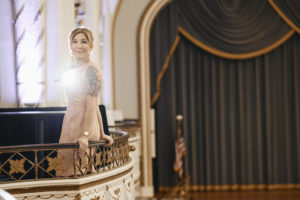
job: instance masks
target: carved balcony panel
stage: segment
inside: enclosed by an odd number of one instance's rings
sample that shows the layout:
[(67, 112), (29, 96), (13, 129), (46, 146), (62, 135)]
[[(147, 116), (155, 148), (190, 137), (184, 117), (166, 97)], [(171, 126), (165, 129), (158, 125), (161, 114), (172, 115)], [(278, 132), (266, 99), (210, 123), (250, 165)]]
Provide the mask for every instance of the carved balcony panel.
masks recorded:
[[(129, 136), (124, 132), (119, 131), (111, 133), (115, 141), (112, 146), (105, 146), (105, 141), (93, 142), (89, 142), (89, 149), (82, 157), (78, 156), (78, 144), (46, 144), (26, 145), (10, 146), (0, 147), (0, 187), (14, 195), (18, 199), (134, 199), (134, 191), (133, 162), (128, 153), (135, 148), (127, 144)], [(68, 177), (56, 176), (56, 172), (64, 168), (63, 163), (64, 156), (58, 156), (61, 150), (68, 150), (73, 151), (73, 163), (74, 173)]]

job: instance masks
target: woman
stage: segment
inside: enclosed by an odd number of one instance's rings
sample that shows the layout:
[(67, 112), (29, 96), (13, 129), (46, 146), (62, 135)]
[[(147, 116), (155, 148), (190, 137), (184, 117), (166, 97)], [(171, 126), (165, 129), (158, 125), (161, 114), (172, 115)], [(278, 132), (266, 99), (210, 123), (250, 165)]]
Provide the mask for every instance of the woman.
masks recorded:
[[(79, 155), (82, 156), (86, 151), (88, 147), (88, 141), (107, 140), (110, 146), (113, 142), (112, 137), (105, 134), (103, 128), (102, 120), (97, 101), (100, 91), (102, 81), (100, 69), (90, 58), (90, 54), (93, 48), (93, 34), (88, 28), (76, 28), (71, 33), (69, 37), (69, 43), (72, 54), (75, 60), (75, 65), (67, 71), (69, 83), (67, 84), (68, 106), (64, 119), (59, 143), (74, 143), (79, 142)], [(63, 165), (61, 170), (56, 172), (56, 176), (67, 176), (74, 175), (73, 160), (73, 150), (60, 150), (58, 153), (58, 158), (62, 158), (62, 163)]]

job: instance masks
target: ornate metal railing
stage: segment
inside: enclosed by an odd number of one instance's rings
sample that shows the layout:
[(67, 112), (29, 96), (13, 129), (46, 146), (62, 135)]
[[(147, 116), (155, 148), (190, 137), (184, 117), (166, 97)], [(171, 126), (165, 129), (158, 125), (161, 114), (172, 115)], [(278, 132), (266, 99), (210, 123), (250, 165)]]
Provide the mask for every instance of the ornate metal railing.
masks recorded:
[[(110, 146), (106, 146), (106, 141), (93, 142), (89, 142), (89, 149), (82, 157), (78, 156), (78, 149), (79, 145), (71, 143), (69, 144), (38, 144), (30, 145), (4, 146), (0, 147), (0, 184), (3, 183), (27, 180), (55, 179), (66, 178), (76, 178), (114, 169), (126, 164), (130, 161), (129, 152), (134, 148), (128, 145), (128, 141), (129, 135), (124, 132), (117, 131), (119, 132), (111, 132), (111, 134), (114, 139), (114, 144)], [(74, 172), (71, 176), (65, 177), (60, 177), (56, 176), (56, 172), (62, 168), (62, 161), (63, 157), (58, 156), (62, 150), (73, 150), (73, 164)]]

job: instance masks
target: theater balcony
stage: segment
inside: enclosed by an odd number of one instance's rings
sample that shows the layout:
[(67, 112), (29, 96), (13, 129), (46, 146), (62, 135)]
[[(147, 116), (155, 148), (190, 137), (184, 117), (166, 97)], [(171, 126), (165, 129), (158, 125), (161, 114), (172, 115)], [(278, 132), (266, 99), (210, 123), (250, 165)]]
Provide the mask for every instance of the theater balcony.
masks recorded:
[[(77, 155), (78, 144), (56, 144), (58, 143), (24, 145), (4, 146), (0, 146), (0, 188), (10, 193), (17, 199), (36, 199), (34, 200), (57, 199), (61, 200), (68, 199), (131, 199), (135, 199), (135, 194), (134, 177), (133, 173), (134, 163), (129, 155), (130, 151), (134, 151), (134, 147), (128, 144), (129, 135), (125, 132), (119, 131), (110, 132), (115, 141), (112, 146), (105, 146), (105, 141), (94, 142), (90, 142), (88, 152), (81, 157)], [(56, 176), (56, 172), (64, 167), (62, 164), (63, 157), (59, 156), (60, 152), (65, 150), (69, 150), (73, 151), (73, 164), (74, 174), (67, 177), (60, 177)]]

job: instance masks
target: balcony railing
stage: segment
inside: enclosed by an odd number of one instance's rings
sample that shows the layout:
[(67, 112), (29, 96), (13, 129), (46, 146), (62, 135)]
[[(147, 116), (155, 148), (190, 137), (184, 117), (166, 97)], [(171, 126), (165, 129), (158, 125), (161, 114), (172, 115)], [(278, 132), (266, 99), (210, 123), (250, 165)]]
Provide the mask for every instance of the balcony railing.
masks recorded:
[[(16, 182), (20, 181), (29, 180), (79, 178), (83, 176), (86, 176), (111, 170), (119, 167), (125, 165), (130, 162), (129, 151), (133, 150), (132, 147), (128, 145), (128, 140), (129, 136), (125, 132), (118, 131), (114, 132), (110, 132), (114, 140), (114, 144), (110, 146), (105, 146), (106, 142), (105, 141), (93, 142), (89, 142), (89, 147), (87, 153), (80, 157), (77, 152), (80, 145), (71, 143), (57, 144), (38, 144), (30, 145), (4, 146), (0, 147), (0, 183)], [(67, 177), (57, 177), (55, 172), (63, 168), (62, 163), (63, 157), (57, 155), (64, 149), (73, 151), (73, 162), (72, 166), (74, 169), (74, 174)]]

